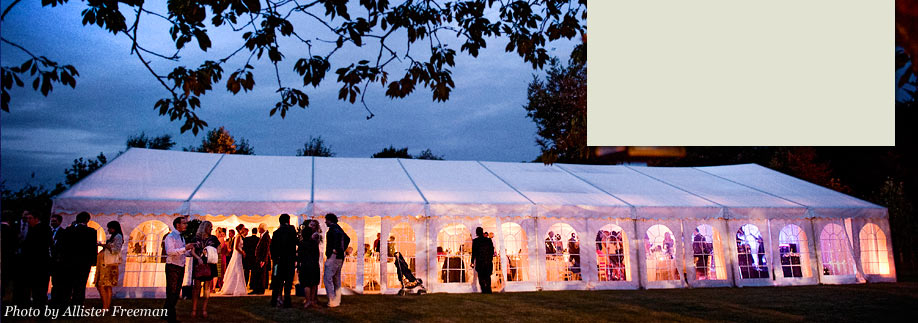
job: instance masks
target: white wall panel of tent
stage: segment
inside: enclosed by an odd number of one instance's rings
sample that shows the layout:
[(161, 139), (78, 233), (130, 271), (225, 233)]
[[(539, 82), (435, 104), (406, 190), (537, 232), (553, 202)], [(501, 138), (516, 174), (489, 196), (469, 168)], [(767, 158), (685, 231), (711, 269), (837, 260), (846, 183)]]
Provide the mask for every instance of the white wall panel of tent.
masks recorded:
[(476, 273), (468, 266), (467, 244), (478, 225), (493, 233), (496, 251), (494, 285), (504, 291), (794, 285), (896, 281), (887, 209), (753, 164), (725, 166), (672, 168), (460, 161), (223, 155), (132, 148), (55, 198), (53, 212), (64, 215), (67, 224), (81, 211), (90, 212), (96, 225), (119, 220), (126, 235), (120, 287), (115, 290), (122, 297), (164, 297), (159, 246), (174, 217), (184, 215), (214, 222), (215, 227), (256, 226), (264, 222), (273, 232), (279, 214), (288, 213), (298, 222), (336, 212), (352, 235), (353, 258), (347, 262), (344, 273), (350, 283), (348, 293), (394, 293), (399, 290), (387, 252), (366, 252), (379, 233), (380, 251), (388, 250), (389, 239), (408, 258), (431, 292), (478, 292)]

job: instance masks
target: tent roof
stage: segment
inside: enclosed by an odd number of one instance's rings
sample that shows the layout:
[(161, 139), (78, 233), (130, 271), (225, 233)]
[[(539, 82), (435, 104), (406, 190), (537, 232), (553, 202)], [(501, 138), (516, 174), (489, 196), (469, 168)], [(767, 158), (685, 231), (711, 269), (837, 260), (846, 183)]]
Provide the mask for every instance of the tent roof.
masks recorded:
[(717, 207), (718, 205), (689, 192), (635, 171), (631, 167), (621, 166), (577, 165), (559, 165), (560, 168), (567, 170), (585, 181), (622, 200), (627, 204), (638, 207)]
[(857, 198), (774, 171), (756, 164), (702, 167), (696, 169), (734, 183), (746, 186), (755, 190), (776, 196), (794, 203), (807, 206), (814, 217), (885, 217), (887, 210), (881, 206), (861, 200)]
[(364, 215), (413, 215), (452, 216), (482, 215), (501, 216), (528, 215), (533, 211), (543, 216), (576, 217), (634, 217), (641, 218), (794, 216), (855, 217), (859, 216), (886, 217), (885, 208), (780, 173), (755, 164), (693, 168), (669, 168), (557, 164), (552, 166), (530, 163), (389, 159), (222, 155), (132, 148), (54, 199), (54, 210), (61, 213), (154, 214), (271, 215), (282, 213), (303, 214), (333, 212), (343, 216)]
[(312, 168), (312, 158), (293, 158), (274, 156), (258, 156), (224, 155), (203, 182), (190, 201), (190, 214), (228, 214), (251, 215), (255, 214), (304, 213), (311, 200)]
[(187, 201), (220, 159), (222, 155), (139, 149), (132, 148), (82, 180), (54, 199), (54, 209), (66, 213), (75, 213), (83, 211), (94, 213), (118, 213), (131, 214), (144, 213), (163, 214), (183, 213), (187, 211)]

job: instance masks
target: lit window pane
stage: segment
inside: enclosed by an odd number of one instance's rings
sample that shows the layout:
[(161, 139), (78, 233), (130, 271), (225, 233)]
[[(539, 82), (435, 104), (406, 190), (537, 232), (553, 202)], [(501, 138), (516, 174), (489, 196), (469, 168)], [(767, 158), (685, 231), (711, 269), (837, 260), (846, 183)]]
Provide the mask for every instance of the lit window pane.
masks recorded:
[(647, 269), (648, 281), (656, 281), (679, 280), (679, 274), (675, 257), (675, 243), (674, 236), (671, 230), (664, 225), (653, 225), (646, 232), (644, 241), (645, 245), (645, 253), (647, 261)]
[(628, 241), (622, 228), (614, 224), (607, 224), (598, 231), (596, 235), (596, 249), (597, 257), (598, 277), (599, 281), (626, 281), (629, 279), (627, 270), (628, 266), (627, 251), (628, 250), (627, 241)]

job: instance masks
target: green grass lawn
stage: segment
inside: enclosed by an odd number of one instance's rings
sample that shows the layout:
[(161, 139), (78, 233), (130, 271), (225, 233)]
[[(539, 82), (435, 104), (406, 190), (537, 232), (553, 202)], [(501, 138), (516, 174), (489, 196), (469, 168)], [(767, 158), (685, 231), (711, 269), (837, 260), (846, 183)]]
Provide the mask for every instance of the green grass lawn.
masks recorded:
[[(506, 293), (488, 295), (474, 294), (433, 294), (418, 296), (360, 295), (343, 297), (342, 306), (334, 309), (277, 309), (268, 307), (269, 297), (216, 297), (211, 299), (208, 309), (210, 318), (193, 320), (190, 316), (191, 300), (181, 300), (178, 305), (179, 319), (184, 322), (273, 322), (328, 321), (434, 321), (457, 322), (521, 322), (540, 321), (544, 322), (669, 321), (854, 321), (863, 322), (886, 321), (915, 321), (918, 316), (918, 282), (891, 284), (871, 284), (827, 286), (773, 287), (606, 291), (574, 291)], [(157, 308), (162, 307), (163, 299), (116, 299), (112, 304), (132, 308)], [(155, 319), (113, 318), (85, 319), (94, 322), (162, 322)], [(100, 307), (100, 300), (87, 300), (87, 307)], [(3, 322), (18, 321), (8, 317), (2, 317)], [(303, 298), (294, 297), (294, 302), (299, 303)]]

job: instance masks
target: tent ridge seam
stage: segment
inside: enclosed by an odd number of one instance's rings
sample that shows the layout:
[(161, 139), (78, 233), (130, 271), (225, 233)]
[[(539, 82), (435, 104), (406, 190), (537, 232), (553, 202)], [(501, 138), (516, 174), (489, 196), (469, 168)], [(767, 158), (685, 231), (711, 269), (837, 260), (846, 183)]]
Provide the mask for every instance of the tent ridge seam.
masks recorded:
[(221, 156), (211, 169), (194, 190), (185, 202), (190, 202), (196, 194), (197, 192), (203, 185), (212, 173), (218, 166), (222, 161), (222, 160), (226, 155), (227, 154), (222, 154)]
[(690, 191), (680, 187), (673, 184), (647, 174), (639, 171), (627, 165), (623, 165), (624, 167), (629, 169), (635, 172), (655, 180), (672, 187), (695, 196), (704, 200), (715, 204), (727, 210), (729, 209), (728, 207)]
[(537, 204), (533, 201), (527, 196), (520, 191), (490, 169), (486, 166), (480, 161), (476, 161), (478, 164), (498, 179), (523, 197), (533, 205)]
[(425, 204), (429, 205), (430, 203), (427, 199), (426, 197), (417, 185), (413, 178), (404, 166), (400, 159), (396, 157), (396, 160), (399, 165), (405, 173), (416, 190), (421, 197), (424, 201), (424, 205)]
[(633, 209), (637, 207), (632, 204), (601, 188), (573, 173), (565, 168), (560, 164), (557, 165), (557, 167), (563, 171), (583, 182), (612, 197), (624, 203)]
[(746, 187), (759, 192), (793, 203), (809, 209), (808, 210), (812, 208), (809, 206), (781, 196), (768, 192), (761, 190), (751, 186), (740, 183), (718, 175), (699, 169), (696, 167), (689, 167), (697, 171), (716, 177), (741, 186)]

